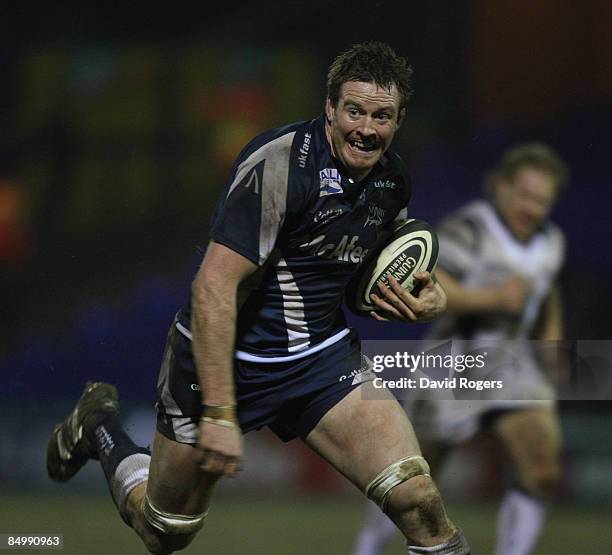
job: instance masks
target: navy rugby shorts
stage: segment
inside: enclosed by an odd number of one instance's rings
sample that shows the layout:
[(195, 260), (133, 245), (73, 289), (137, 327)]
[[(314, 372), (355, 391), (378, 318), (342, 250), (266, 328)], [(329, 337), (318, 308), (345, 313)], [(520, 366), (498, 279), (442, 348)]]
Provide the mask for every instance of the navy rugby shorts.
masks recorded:
[[(370, 361), (361, 355), (359, 342), (354, 331), (323, 350), (294, 361), (263, 363), (234, 360), (234, 371), (238, 420), (244, 433), (267, 426), (284, 442), (298, 437), (305, 438), (329, 409), (362, 383), (374, 379)], [(182, 443), (193, 444), (197, 442), (199, 420), (201, 413), (201, 398), (196, 371), (191, 349), (191, 341), (180, 333), (173, 324), (169, 331), (158, 382), (157, 413), (157, 430), (169, 439)]]

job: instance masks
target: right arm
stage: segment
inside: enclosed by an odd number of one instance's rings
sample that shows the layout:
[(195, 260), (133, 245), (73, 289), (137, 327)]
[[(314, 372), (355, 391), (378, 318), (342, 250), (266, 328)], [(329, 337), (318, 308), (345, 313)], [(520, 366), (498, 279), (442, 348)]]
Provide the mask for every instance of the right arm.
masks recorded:
[[(242, 459), (242, 434), (237, 421), (234, 376), (234, 353), (238, 307), (238, 287), (243, 280), (264, 264), (274, 247), (285, 218), (289, 201), (289, 174), (294, 133), (286, 133), (256, 147), (253, 143), (244, 149), (235, 164), (234, 172), (215, 212), (211, 233), (213, 239), (192, 285), (192, 349), (201, 389), (203, 408), (199, 429), (198, 445), (203, 454), (202, 469), (207, 472), (232, 476), (239, 470)], [(294, 206), (302, 206), (298, 199), (294, 199)]]
[(445, 219), (438, 228), (439, 248), (439, 258), (436, 275), (447, 296), (447, 313), (460, 317), (486, 313), (503, 312), (519, 315), (523, 310), (529, 294), (530, 287), (527, 281), (517, 276), (511, 277), (500, 283), (473, 287), (464, 285), (463, 281), (471, 276), (481, 256), (483, 237), (487, 232), (478, 215), (468, 206)]
[(529, 285), (524, 279), (517, 276), (507, 280), (499, 286), (472, 288), (464, 286), (448, 272), (438, 266), (436, 270), (436, 275), (447, 296), (447, 311), (452, 314), (460, 316), (488, 312), (503, 312), (519, 314), (523, 310), (529, 294)]
[[(192, 316), (191, 320), (192, 348), (200, 385), (203, 405), (215, 407), (235, 407), (233, 366), (237, 308), (237, 294), (239, 284), (258, 267), (253, 262), (219, 243), (211, 242), (203, 262), (192, 284)], [(200, 435), (198, 445), (203, 453), (202, 469), (208, 472), (232, 476), (239, 470), (242, 462), (242, 434), (237, 424), (233, 427), (215, 423), (211, 421), (200, 421)], [(229, 416), (221, 419), (235, 418), (235, 410), (223, 409)]]

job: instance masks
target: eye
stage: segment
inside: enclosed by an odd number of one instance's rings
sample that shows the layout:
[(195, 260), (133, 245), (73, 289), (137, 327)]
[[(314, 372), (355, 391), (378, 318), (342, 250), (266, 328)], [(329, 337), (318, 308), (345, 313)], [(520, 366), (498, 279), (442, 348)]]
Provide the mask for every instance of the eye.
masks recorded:
[(381, 113), (377, 115), (376, 118), (382, 121), (387, 121), (391, 120), (391, 115), (388, 113)]
[(359, 111), (357, 108), (353, 107), (352, 108), (348, 108), (347, 112), (350, 117), (355, 118), (359, 116)]

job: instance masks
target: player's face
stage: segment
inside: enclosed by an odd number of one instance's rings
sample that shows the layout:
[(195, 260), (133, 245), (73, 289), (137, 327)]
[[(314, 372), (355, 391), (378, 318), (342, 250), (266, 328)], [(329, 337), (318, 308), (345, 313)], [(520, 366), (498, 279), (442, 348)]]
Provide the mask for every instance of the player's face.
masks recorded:
[(496, 187), (498, 209), (513, 234), (521, 241), (529, 240), (539, 229), (549, 216), (557, 196), (557, 186), (552, 176), (536, 168), (525, 167), (518, 170), (511, 181), (500, 180)]
[(334, 107), (328, 98), (326, 108), (327, 123), (326, 127), (327, 137), (331, 145), (333, 154), (343, 165), (352, 178), (359, 181), (366, 177), (388, 148), (403, 118), (404, 110), (399, 111), (400, 94), (395, 85), (389, 90), (372, 83), (356, 81), (348, 81), (341, 86), (338, 102)]

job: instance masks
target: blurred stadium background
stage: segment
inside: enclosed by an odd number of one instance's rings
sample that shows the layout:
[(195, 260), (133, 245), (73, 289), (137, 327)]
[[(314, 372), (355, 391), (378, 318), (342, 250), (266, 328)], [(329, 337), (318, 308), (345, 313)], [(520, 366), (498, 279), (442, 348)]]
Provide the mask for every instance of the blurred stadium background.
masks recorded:
[[(230, 2), (191, 12), (172, 7), (101, 6), (79, 9), (26, 3), (3, 8), (0, 29), (0, 397), (0, 532), (64, 532), (67, 553), (137, 553), (143, 550), (112, 509), (99, 469), (94, 464), (64, 488), (49, 482), (44, 471), (44, 448), (53, 423), (68, 409), (89, 377), (118, 384), (130, 431), (144, 444), (151, 442), (156, 378), (167, 327), (185, 295), (207, 239), (208, 220), (234, 155), (255, 133), (277, 124), (314, 117), (323, 108), (326, 68), (335, 54), (356, 41), (384, 39), (413, 62), (415, 94), (395, 146), (407, 162), (414, 178), (413, 215), (433, 222), (460, 203), (479, 194), (481, 175), (504, 148), (519, 140), (536, 139), (550, 143), (573, 169), (571, 187), (554, 214), (568, 235), (568, 256), (562, 279), (569, 339), (611, 339), (612, 257), (609, 207), (612, 202), (612, 4), (593, 0), (570, 2), (516, 0), (449, 2)], [(265, 431), (247, 436), (247, 469), (238, 479), (225, 483), (204, 535), (186, 552), (281, 555), (348, 553), (363, 509), (361, 498), (296, 441), (284, 447)], [(612, 554), (612, 412), (610, 402), (562, 402), (565, 439), (565, 484), (538, 550), (540, 554)], [(455, 519), (466, 528), (477, 555), (490, 550), (495, 503), (505, 478), (496, 454), (479, 441), (457, 452), (439, 480)], [(418, 338), (422, 326), (378, 329), (354, 318), (364, 337)], [(399, 539), (386, 553), (403, 553)]]

